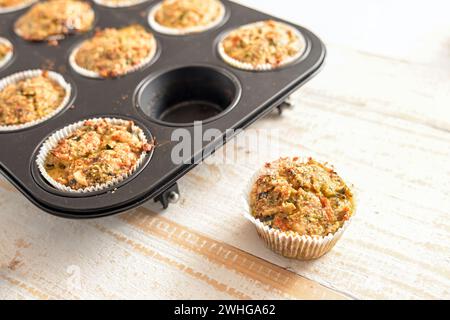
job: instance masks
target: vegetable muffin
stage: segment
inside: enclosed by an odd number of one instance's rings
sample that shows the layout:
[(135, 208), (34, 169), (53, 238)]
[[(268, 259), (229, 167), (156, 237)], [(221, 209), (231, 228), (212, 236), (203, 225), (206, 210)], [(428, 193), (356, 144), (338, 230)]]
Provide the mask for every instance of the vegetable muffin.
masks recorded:
[(2, 61), (2, 60), (6, 58), (7, 55), (12, 52), (13, 49), (12, 48), (9, 44), (1, 42), (0, 43), (0, 65)]
[(8, 85), (0, 91), (0, 126), (18, 125), (27, 123), (38, 120), (50, 114), (60, 107), (66, 95), (66, 90), (55, 81), (49, 78), (48, 74), (45, 71), (42, 75), (22, 80)]
[(132, 71), (151, 60), (156, 51), (156, 42), (154, 36), (143, 27), (139, 25), (131, 25), (120, 29), (112, 28), (107, 28), (97, 32), (94, 37), (84, 42), (75, 52), (74, 61), (76, 65), (86, 70), (94, 72), (103, 78), (121, 76)]
[(223, 4), (218, 0), (164, 0), (156, 11), (154, 18), (159, 25), (169, 28), (181, 30), (196, 27), (207, 27), (214, 23), (223, 17), (224, 11)]
[(0, 0), (0, 10), (3, 9), (13, 8), (18, 7), (25, 6), (34, 2), (36, 1), (34, 0)]
[(47, 0), (49, 1), (39, 2), (17, 20), (15, 26), (15, 30), (17, 34), (26, 40), (33, 41), (40, 41), (60, 39), (67, 35), (75, 33), (83, 33), (88, 31), (92, 28), (95, 18), (95, 14), (91, 6), (88, 2), (76, 0)]
[(268, 171), (257, 179), (252, 188), (250, 196), (250, 204), (251, 214), (269, 227), (285, 232), (293, 232), (297, 234), (315, 237), (323, 237), (337, 232), (352, 215), (354, 211), (354, 202), (352, 192), (342, 179), (331, 169), (311, 159), (306, 162), (301, 161), (297, 158), (281, 158), (278, 162), (266, 164)]
[(230, 58), (240, 64), (245, 64), (257, 69), (262, 66), (268, 66), (271, 68), (275, 68), (285, 64), (300, 56), (303, 52), (305, 48), (305, 43), (303, 38), (299, 32), (292, 27), (285, 24), (271, 20), (268, 20), (243, 26), (229, 33), (220, 43), (220, 48), (225, 56)]
[(132, 121), (125, 121), (121, 124), (112, 123), (104, 119), (86, 120), (83, 125), (63, 139), (48, 153), (44, 166), (47, 173), (55, 181), (74, 190), (78, 190), (107, 183), (120, 176), (129, 173), (138, 162), (142, 154), (152, 150), (154, 146), (143, 141), (136, 132), (136, 127)]

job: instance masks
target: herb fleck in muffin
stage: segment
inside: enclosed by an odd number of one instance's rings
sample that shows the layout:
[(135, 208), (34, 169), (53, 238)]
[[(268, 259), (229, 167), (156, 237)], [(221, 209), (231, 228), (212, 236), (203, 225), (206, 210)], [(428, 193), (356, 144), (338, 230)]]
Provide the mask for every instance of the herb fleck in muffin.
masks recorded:
[(43, 72), (42, 75), (25, 79), (8, 85), (0, 91), (0, 126), (20, 125), (35, 121), (45, 117), (56, 111), (62, 104), (66, 96), (66, 92), (64, 88), (60, 86), (57, 82), (50, 78), (46, 72)]
[(269, 227), (288, 233), (292, 232), (301, 235), (316, 237), (323, 237), (337, 232), (352, 215), (354, 211), (354, 202), (352, 192), (342, 179), (331, 169), (311, 159), (306, 162), (300, 161), (296, 158), (283, 158), (278, 161), (267, 165), (268, 172), (260, 176), (253, 185), (250, 196), (250, 204), (251, 214)]
[(44, 166), (47, 173), (53, 180), (73, 190), (78, 190), (107, 183), (123, 175), (129, 174), (137, 164), (142, 155), (152, 150), (153, 146), (140, 138), (132, 121), (124, 121), (116, 123), (102, 119), (84, 121), (83, 125), (58, 142), (56, 146), (47, 154)]
[(74, 61), (77, 66), (88, 71), (93, 72), (104, 78), (124, 75), (135, 70), (151, 60), (156, 51), (156, 42), (153, 35), (140, 25), (132, 25), (120, 29), (112, 28), (107, 28), (97, 32), (94, 37), (84, 42), (75, 52)]
[(67, 35), (75, 33), (83, 33), (88, 31), (92, 28), (95, 18), (95, 14), (91, 6), (88, 2), (76, 0), (50, 0), (42, 2), (36, 4), (16, 21), (15, 30), (17, 34), (26, 40), (33, 41), (41, 41), (59, 39)]
[(0, 66), (1, 64), (3, 59), (4, 59), (12, 52), (12, 48), (9, 44), (0, 42)]
[(227, 34), (220, 44), (219, 49), (223, 58), (234, 66), (249, 69), (273, 69), (291, 62), (302, 54), (305, 48), (305, 43), (303, 38), (297, 30), (290, 26), (276, 21), (268, 20), (243, 26)]

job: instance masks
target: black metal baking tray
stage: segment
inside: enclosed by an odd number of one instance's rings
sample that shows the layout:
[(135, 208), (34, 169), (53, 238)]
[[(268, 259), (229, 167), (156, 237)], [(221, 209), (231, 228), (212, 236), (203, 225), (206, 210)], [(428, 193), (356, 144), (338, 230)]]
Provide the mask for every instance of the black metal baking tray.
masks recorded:
[[(307, 81), (320, 69), (325, 57), (325, 48), (320, 39), (307, 29), (296, 25), (307, 41), (307, 52), (295, 63), (275, 71), (263, 72), (252, 72), (235, 69), (221, 60), (216, 50), (219, 37), (226, 31), (248, 23), (269, 19), (282, 20), (229, 1), (222, 0), (228, 13), (223, 24), (204, 33), (182, 36), (164, 35), (152, 30), (147, 22), (147, 12), (159, 1), (149, 1), (130, 8), (107, 8), (92, 3), (97, 19), (95, 28), (116, 27), (139, 23), (154, 33), (159, 45), (158, 57), (151, 65), (121, 78), (104, 80), (89, 79), (76, 73), (68, 64), (69, 53), (75, 45), (92, 36), (93, 32), (66, 37), (56, 47), (45, 43), (32, 43), (24, 41), (13, 32), (13, 24), (26, 9), (7, 14), (0, 14), (0, 36), (7, 38), (13, 43), (15, 51), (12, 63), (0, 70), (0, 78), (29, 69), (48, 69), (61, 73), (74, 88), (72, 96), (73, 105), (49, 120), (34, 127), (16, 132), (0, 133), (0, 172), (34, 204), (48, 213), (69, 218), (92, 218), (116, 214), (140, 205), (149, 199), (156, 198), (167, 204), (167, 191), (176, 190), (176, 181), (194, 167), (197, 163), (175, 164), (171, 161), (171, 151), (178, 142), (171, 139), (173, 131), (182, 127), (192, 132), (194, 128), (190, 120), (205, 116), (203, 108), (196, 108), (194, 112), (168, 115), (163, 112), (164, 105), (158, 102), (162, 95), (179, 103), (185, 100), (199, 100), (208, 101), (217, 108), (229, 104), (227, 109), (203, 122), (203, 129), (215, 128), (224, 133), (229, 129), (243, 129), (282, 104), (287, 97)], [(44, 181), (37, 169), (35, 162), (37, 151), (45, 139), (55, 131), (72, 123), (97, 116), (107, 116), (132, 119), (156, 139), (157, 145), (148, 163), (126, 181), (112, 189), (93, 194), (76, 195), (59, 192)], [(228, 140), (224, 137), (220, 137), (211, 142), (204, 142), (200, 148), (195, 149), (191, 156), (203, 158), (211, 150), (221, 146)], [(179, 117), (187, 117), (186, 122)]]

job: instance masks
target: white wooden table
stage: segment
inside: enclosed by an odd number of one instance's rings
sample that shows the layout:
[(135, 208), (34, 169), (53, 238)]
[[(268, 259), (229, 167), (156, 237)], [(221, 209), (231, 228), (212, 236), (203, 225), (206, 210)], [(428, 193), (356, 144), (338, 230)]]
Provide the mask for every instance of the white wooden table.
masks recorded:
[[(50, 216), (38, 210), (4, 180), (0, 181), (0, 298), (40, 299), (77, 298), (332, 298), (450, 298), (450, 25), (448, 1), (358, 1), (354, 0), (330, 1), (247, 0), (241, 2), (305, 25), (322, 37), (328, 48), (327, 64), (321, 73), (292, 97), (296, 106), (282, 117), (271, 116), (259, 122), (244, 134), (235, 148), (238, 161), (224, 165), (202, 164), (180, 181), (182, 200), (165, 212), (152, 203), (122, 215), (94, 221), (71, 221)], [(279, 156), (293, 153), (309, 155), (330, 161), (356, 185), (360, 207), (351, 226), (333, 251), (317, 261), (301, 262), (282, 258), (264, 247), (253, 228), (241, 215), (240, 193), (247, 180), (261, 163)], [(280, 150), (272, 153), (247, 146), (245, 140), (268, 128), (282, 135)]]

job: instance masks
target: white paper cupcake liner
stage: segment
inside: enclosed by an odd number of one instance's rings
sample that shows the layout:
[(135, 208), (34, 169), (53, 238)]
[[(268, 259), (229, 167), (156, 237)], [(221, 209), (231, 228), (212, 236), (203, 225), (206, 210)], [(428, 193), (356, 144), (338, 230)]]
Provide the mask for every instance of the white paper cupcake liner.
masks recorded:
[[(83, 120), (63, 128), (51, 135), (43, 144), (38, 153), (36, 161), (38, 168), (41, 174), (52, 186), (61, 191), (80, 194), (101, 191), (117, 185), (128, 178), (140, 168), (144, 161), (148, 152), (144, 151), (130, 171), (120, 175), (106, 183), (100, 184), (82, 189), (76, 190), (62, 184), (54, 180), (47, 172), (45, 168), (45, 162), (50, 151), (54, 149), (61, 140), (66, 138), (76, 130), (84, 125), (85, 121), (96, 121), (105, 120), (111, 124), (120, 125), (126, 125), (130, 120), (126, 120), (113, 118), (95, 118), (93, 119)], [(143, 130), (134, 124), (133, 129), (133, 133), (138, 136), (142, 142), (147, 143), (148, 141)]]
[[(81, 46), (83, 45), (84, 41), (83, 41), (73, 49), (69, 57), (69, 63), (73, 70), (74, 70), (81, 75), (85, 77), (97, 79), (105, 79), (105, 77), (102, 77), (99, 73), (82, 67), (77, 64), (76, 60), (76, 56)], [(143, 68), (152, 62), (158, 50), (157, 46), (158, 46), (156, 39), (153, 37), (151, 41), (152, 42), (151, 46), (152, 50), (150, 51), (149, 55), (138, 64), (129, 69), (126, 73), (118, 76), (118, 77), (127, 75)], [(84, 40), (87, 41), (89, 40)]]
[(16, 73), (0, 80), (0, 92), (7, 86), (18, 82), (25, 79), (39, 76), (46, 72), (49, 78), (53, 80), (65, 90), (65, 95), (59, 106), (52, 112), (45, 116), (37, 120), (32, 121), (24, 124), (14, 125), (0, 125), (0, 132), (7, 132), (19, 130), (29, 128), (46, 121), (54, 116), (64, 109), (68, 104), (70, 100), (72, 89), (71, 85), (65, 81), (64, 77), (58, 73), (51, 71), (46, 71), (39, 69), (35, 70), (30, 70)]
[(160, 2), (151, 9), (148, 16), (148, 22), (151, 27), (156, 31), (163, 34), (170, 35), (185, 35), (189, 34), (200, 33), (211, 29), (221, 24), (225, 18), (226, 10), (224, 5), (220, 1), (221, 10), (220, 14), (215, 21), (207, 25), (203, 26), (199, 26), (180, 29), (181, 28), (170, 28), (162, 25), (157, 22), (155, 18), (157, 11), (162, 7), (162, 2)]
[(129, 7), (144, 3), (151, 0), (121, 0), (117, 1), (111, 0), (94, 0), (95, 3), (101, 6), (112, 8), (120, 8)]
[(4, 58), (0, 60), (0, 69), (1, 69), (12, 59), (13, 55), (14, 48), (11, 42), (5, 38), (1, 37), (0, 38), (0, 44), (4, 44), (10, 47), (11, 47), (12, 50), (8, 53), (7, 54)]
[[(223, 35), (220, 40), (218, 44), (218, 51), (219, 55), (225, 62), (233, 67), (244, 70), (251, 71), (269, 71), (281, 68), (295, 62), (297, 60), (305, 53), (307, 46), (306, 40), (300, 31), (293, 27), (284, 23), (276, 22), (291, 29), (297, 36), (299, 40), (299, 46), (300, 50), (297, 54), (284, 60), (276, 66), (269, 64), (264, 64), (254, 65), (249, 63), (245, 63), (235, 59), (229, 56), (225, 51), (223, 44), (223, 40), (232, 32), (238, 30), (236, 29), (231, 30)], [(264, 20), (259, 22), (253, 23), (239, 27), (238, 29), (244, 27), (257, 26), (264, 23)]]
[(25, 8), (30, 6), (35, 3), (39, 1), (37, 0), (29, 0), (15, 6), (7, 7), (0, 8), (0, 14), (14, 12)]
[[(356, 211), (356, 201), (354, 198), (354, 208), (352, 216), (333, 234), (329, 234), (326, 236), (314, 237), (306, 235), (300, 235), (293, 232), (284, 232), (266, 225), (258, 219), (252, 216), (250, 208), (250, 195), (254, 184), (260, 176), (272, 172), (276, 167), (276, 162), (272, 162), (271, 168), (262, 168), (254, 174), (245, 188), (243, 195), (242, 194), (245, 210), (244, 216), (255, 225), (257, 232), (261, 239), (265, 242), (266, 246), (276, 253), (288, 258), (303, 260), (309, 260), (316, 259), (324, 255), (331, 250), (341, 237), (351, 221)], [(299, 161), (307, 161), (307, 159), (299, 158)]]

